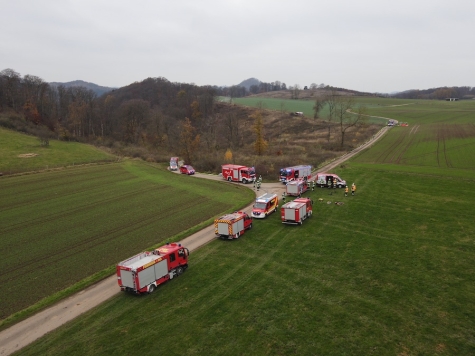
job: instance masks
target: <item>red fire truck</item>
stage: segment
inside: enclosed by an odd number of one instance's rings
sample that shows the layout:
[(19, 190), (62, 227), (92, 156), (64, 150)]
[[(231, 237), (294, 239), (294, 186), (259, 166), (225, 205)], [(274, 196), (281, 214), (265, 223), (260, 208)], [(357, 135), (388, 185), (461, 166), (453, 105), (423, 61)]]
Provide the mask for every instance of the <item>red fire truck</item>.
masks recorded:
[(222, 175), (224, 179), (230, 181), (241, 182), (245, 184), (252, 182), (256, 179), (256, 175), (254, 167), (249, 167), (238, 165), (228, 164), (226, 165), (222, 165)]
[(302, 194), (308, 190), (308, 182), (302, 179), (298, 179), (287, 183), (286, 188), (286, 194), (290, 196), (298, 196)]
[(311, 174), (312, 166), (310, 165), (299, 165), (301, 166), (296, 166), (284, 168), (283, 167), (280, 171), (280, 178), (279, 176), (280, 181), (284, 183), (285, 184), (291, 181), (295, 180), (299, 178), (306, 180), (312, 179), (311, 178)]
[(253, 218), (264, 218), (271, 213), (275, 212), (278, 206), (278, 198), (277, 194), (271, 193), (266, 193), (256, 199), (254, 206), (253, 204), (252, 214), (251, 214)]
[(142, 252), (119, 263), (116, 267), (116, 271), (119, 285), (122, 291), (132, 292), (137, 294), (146, 293), (151, 293), (155, 290), (157, 286), (173, 278), (182, 274), (188, 267), (188, 260), (189, 250), (178, 243), (167, 243), (167, 244), (151, 252)]
[(222, 216), (215, 220), (214, 224), (215, 228), (215, 233), (218, 237), (230, 239), (236, 239), (240, 237), (247, 230), (252, 228), (252, 218), (247, 213), (239, 211), (240, 212), (236, 212)]
[(312, 202), (310, 198), (298, 198), (294, 200), (285, 204), (281, 208), (281, 215), (282, 223), (289, 224), (295, 224), (302, 225), (304, 220), (312, 215)]

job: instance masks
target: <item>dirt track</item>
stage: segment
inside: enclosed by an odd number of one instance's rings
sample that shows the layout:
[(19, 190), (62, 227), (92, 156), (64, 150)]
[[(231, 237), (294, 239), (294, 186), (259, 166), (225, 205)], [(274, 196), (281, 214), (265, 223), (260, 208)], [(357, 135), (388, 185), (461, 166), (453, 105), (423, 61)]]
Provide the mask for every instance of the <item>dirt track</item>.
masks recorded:
[[(0, 355), (5, 356), (17, 351), (44, 335), (112, 297), (120, 293), (115, 274), (60, 302), (5, 330), (0, 333)], [(215, 239), (214, 230), (214, 226), (211, 225), (192, 235), (181, 241), (181, 243), (192, 251), (202, 246)], [(369, 147), (385, 134), (389, 127), (383, 127), (371, 140), (347, 154), (331, 162), (318, 170), (319, 172), (330, 171), (348, 159), (364, 149)], [(273, 192), (281, 195), (284, 190), (284, 186), (280, 183), (263, 183), (259, 192), (261, 194), (268, 192)], [(194, 177), (218, 180), (222, 180), (220, 176), (201, 174), (197, 173)], [(243, 210), (247, 212), (251, 211), (253, 205), (249, 205)], [(252, 189), (251, 185), (247, 186)]]

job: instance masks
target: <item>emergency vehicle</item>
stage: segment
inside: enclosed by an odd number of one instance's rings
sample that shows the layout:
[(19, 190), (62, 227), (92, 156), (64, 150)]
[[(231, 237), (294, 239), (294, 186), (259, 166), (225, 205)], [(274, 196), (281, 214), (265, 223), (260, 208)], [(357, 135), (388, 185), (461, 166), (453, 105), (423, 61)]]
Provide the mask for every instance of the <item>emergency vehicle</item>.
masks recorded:
[(278, 198), (277, 194), (271, 193), (267, 193), (257, 198), (253, 207), (251, 216), (254, 218), (264, 218), (271, 213), (275, 212), (278, 206)]
[(173, 278), (182, 274), (188, 267), (188, 260), (189, 250), (178, 243), (167, 243), (167, 244), (151, 252), (142, 252), (119, 263), (116, 267), (116, 272), (119, 285), (122, 291), (132, 292), (137, 294), (146, 293), (151, 293), (155, 290), (157, 286)]
[(312, 207), (312, 202), (310, 198), (298, 198), (294, 200), (285, 204), (281, 208), (281, 215), (282, 223), (289, 224), (295, 224), (302, 225), (303, 221), (312, 215), (313, 210)]
[(298, 179), (287, 183), (286, 188), (286, 195), (294, 196), (298, 196), (302, 194), (308, 190), (308, 183), (307, 181), (302, 179)]
[(329, 173), (318, 173), (315, 179), (315, 182), (317, 186), (322, 187), (331, 187), (333, 184), (333, 180), (336, 179), (336, 184), (338, 188), (344, 188), (347, 184), (345, 180), (341, 179), (338, 175)]
[(306, 180), (312, 179), (311, 178), (311, 174), (312, 166), (310, 165), (299, 165), (301, 166), (296, 166), (284, 168), (281, 169), (279, 178), (281, 182), (285, 184), (291, 181), (295, 180), (299, 178)]
[(239, 211), (222, 216), (215, 220), (214, 224), (215, 228), (215, 233), (218, 237), (230, 239), (236, 239), (240, 237), (248, 229), (252, 229), (252, 218), (247, 213)]
[(170, 170), (173, 171), (177, 171), (178, 169), (178, 157), (171, 157), (170, 162)]
[(222, 165), (222, 175), (225, 180), (239, 182), (246, 184), (255, 181), (256, 175), (254, 167), (250, 167), (238, 165), (228, 164), (226, 165)]

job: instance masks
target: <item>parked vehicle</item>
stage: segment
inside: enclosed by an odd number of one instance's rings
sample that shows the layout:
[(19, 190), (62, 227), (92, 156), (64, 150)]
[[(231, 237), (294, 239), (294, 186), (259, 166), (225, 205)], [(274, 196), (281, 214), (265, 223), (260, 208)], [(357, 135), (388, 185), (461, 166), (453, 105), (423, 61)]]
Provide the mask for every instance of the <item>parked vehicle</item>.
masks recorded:
[(338, 175), (329, 173), (318, 173), (315, 179), (315, 182), (317, 186), (322, 187), (331, 187), (333, 184), (334, 179), (336, 179), (336, 184), (338, 188), (344, 188), (347, 184), (345, 180), (341, 179)]
[(312, 179), (311, 178), (311, 174), (312, 166), (310, 165), (299, 165), (301, 166), (296, 166), (284, 168), (281, 169), (279, 178), (281, 182), (285, 184), (289, 182), (300, 178), (306, 180)]
[(171, 157), (170, 162), (170, 170), (173, 171), (177, 171), (179, 166), (178, 165), (178, 159), (180, 158), (176, 157)]
[(251, 215), (254, 218), (264, 218), (271, 213), (275, 212), (278, 206), (278, 198), (277, 194), (271, 193), (267, 193), (257, 198), (253, 207)]
[(312, 202), (310, 198), (298, 198), (294, 200), (285, 204), (281, 208), (281, 217), (282, 223), (289, 224), (295, 224), (302, 225), (303, 221), (312, 215), (313, 210), (312, 207)]
[(148, 293), (152, 293), (156, 288), (159, 285), (182, 274), (188, 268), (188, 262), (189, 250), (178, 243), (167, 243), (167, 244), (151, 252), (142, 252), (119, 263), (116, 267), (116, 272), (119, 286), (121, 290), (137, 294)]
[(236, 212), (222, 216), (215, 220), (214, 224), (215, 228), (215, 234), (219, 237), (225, 239), (236, 239), (240, 237), (247, 230), (252, 228), (252, 218), (247, 213), (239, 211), (240, 212)]
[(191, 175), (195, 174), (195, 172), (194, 168), (190, 165), (182, 165), (180, 168), (180, 172), (183, 174)]
[(298, 196), (302, 194), (308, 190), (308, 182), (302, 179), (298, 179), (287, 183), (286, 188), (286, 195), (293, 196)]
[(250, 167), (238, 165), (228, 164), (226, 165), (222, 165), (222, 175), (224, 179), (230, 181), (241, 182), (245, 184), (253, 182), (256, 178), (256, 175), (254, 167)]

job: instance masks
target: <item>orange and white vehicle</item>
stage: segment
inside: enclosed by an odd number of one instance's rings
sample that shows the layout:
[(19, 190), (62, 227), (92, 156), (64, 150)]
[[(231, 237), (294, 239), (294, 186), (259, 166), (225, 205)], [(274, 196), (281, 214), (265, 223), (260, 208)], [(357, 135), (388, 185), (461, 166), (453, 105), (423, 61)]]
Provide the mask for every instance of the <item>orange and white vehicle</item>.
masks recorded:
[(330, 187), (332, 186), (335, 179), (336, 179), (336, 186), (339, 188), (344, 188), (347, 184), (345, 180), (341, 179), (338, 175), (330, 173), (318, 173), (315, 178), (315, 182), (317, 186), (322, 187)]
[(311, 169), (312, 171), (312, 166), (310, 165), (299, 165), (301, 166), (296, 166), (284, 168), (283, 167), (280, 171), (279, 180), (283, 183), (285, 184), (294, 180), (301, 179), (306, 180), (310, 180), (312, 176)]
[(257, 198), (253, 207), (251, 215), (254, 218), (264, 218), (268, 215), (276, 211), (279, 202), (277, 194), (271, 193), (267, 193)]
[(227, 165), (222, 165), (222, 175), (224, 179), (230, 181), (241, 182), (245, 184), (253, 182), (256, 178), (256, 175), (254, 167), (250, 167), (239, 165), (229, 164), (225, 164)]
[(239, 211), (222, 216), (215, 220), (214, 224), (215, 228), (215, 234), (219, 237), (225, 239), (236, 239), (240, 237), (247, 230), (252, 228), (252, 218), (246, 212)]
[(293, 196), (298, 196), (302, 194), (308, 190), (308, 183), (307, 181), (302, 179), (298, 179), (287, 183), (286, 188), (286, 195)]
[(178, 243), (167, 243), (167, 244), (151, 252), (142, 252), (119, 263), (116, 267), (116, 273), (121, 291), (126, 291), (138, 294), (145, 293), (152, 293), (156, 288), (159, 285), (182, 274), (188, 268), (188, 262), (189, 250)]
[(294, 200), (285, 204), (281, 208), (281, 215), (282, 223), (289, 224), (295, 224), (302, 225), (303, 221), (312, 215), (313, 211), (312, 206), (312, 202), (310, 198), (298, 198)]

